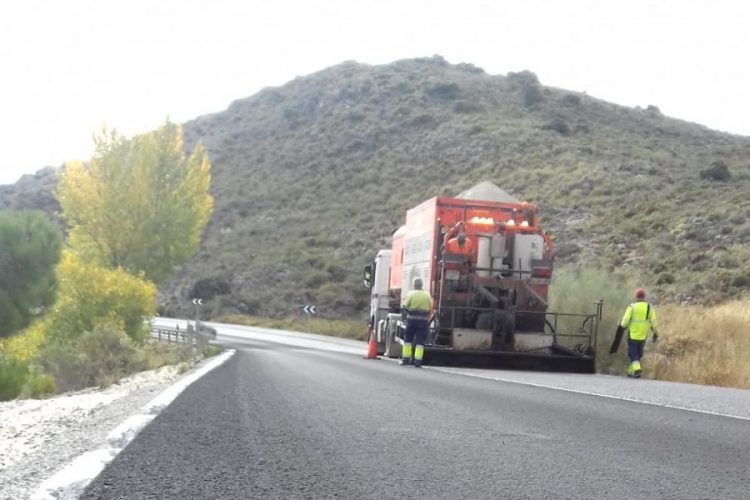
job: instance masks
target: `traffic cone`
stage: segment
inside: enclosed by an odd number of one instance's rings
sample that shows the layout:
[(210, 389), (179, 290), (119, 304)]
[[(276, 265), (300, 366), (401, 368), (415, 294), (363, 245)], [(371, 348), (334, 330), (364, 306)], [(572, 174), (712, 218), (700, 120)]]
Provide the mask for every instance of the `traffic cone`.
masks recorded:
[(369, 338), (368, 349), (366, 359), (378, 359), (377, 352), (377, 346), (373, 332), (371, 330)]

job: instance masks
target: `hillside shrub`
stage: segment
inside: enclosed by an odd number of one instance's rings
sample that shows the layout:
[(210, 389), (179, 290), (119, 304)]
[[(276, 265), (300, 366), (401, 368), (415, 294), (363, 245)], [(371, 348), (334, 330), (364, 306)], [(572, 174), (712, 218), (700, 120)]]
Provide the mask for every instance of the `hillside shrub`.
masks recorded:
[(731, 281), (731, 285), (735, 287), (741, 288), (750, 287), (750, 274), (746, 273), (742, 273), (734, 276)]
[(731, 173), (725, 162), (721, 160), (716, 160), (707, 168), (700, 171), (700, 178), (705, 180), (720, 181), (722, 182), (731, 179)]
[(454, 106), (454, 112), (467, 114), (472, 113), (476, 113), (484, 111), (484, 106), (472, 102), (462, 101), (458, 101)]
[(21, 392), (27, 379), (29, 371), (28, 365), (12, 358), (0, 353), (0, 401), (5, 401), (16, 398)]
[(436, 126), (437, 122), (436, 118), (430, 114), (420, 114), (411, 121), (411, 125), (420, 127)]
[(534, 85), (528, 87), (523, 90), (523, 103), (525, 107), (530, 107), (540, 102), (544, 99), (541, 89), (538, 85)]
[(675, 280), (674, 275), (668, 272), (663, 272), (657, 277), (656, 284), (659, 285), (666, 284), (670, 284), (674, 283)]
[(539, 85), (540, 83), (538, 76), (534, 73), (528, 70), (524, 70), (519, 72), (509, 72), (506, 77), (509, 79), (513, 86), (527, 87), (533, 85)]
[(227, 295), (231, 293), (231, 286), (224, 278), (218, 277), (212, 277), (210, 278), (205, 278), (198, 281), (193, 285), (190, 296), (194, 298), (200, 298), (206, 300), (210, 300), (219, 295)]
[(21, 395), (22, 397), (38, 399), (55, 394), (57, 392), (57, 388), (54, 379), (51, 375), (32, 369), (24, 386)]
[(34, 322), (24, 330), (6, 339), (0, 339), (0, 355), (4, 355), (11, 359), (24, 363), (28, 363), (33, 357), (44, 340), (44, 334), (46, 326), (46, 318), (40, 318)]
[(562, 100), (564, 104), (572, 106), (578, 106), (581, 104), (581, 100), (579, 96), (574, 94), (568, 94), (564, 95)]
[(455, 83), (440, 83), (428, 88), (426, 92), (429, 96), (447, 100), (453, 100), (457, 98), (460, 94), (460, 87)]
[(547, 130), (551, 130), (556, 132), (563, 136), (567, 136), (571, 134), (571, 130), (565, 120), (560, 117), (556, 117), (551, 121), (541, 128)]
[(105, 387), (132, 373), (146, 368), (144, 357), (139, 352), (134, 341), (116, 325), (97, 325), (93, 330), (85, 332), (78, 338), (70, 339), (63, 336), (53, 337), (41, 347), (35, 361), (46, 373), (53, 377), (58, 390), (63, 391), (75, 390), (93, 386)]

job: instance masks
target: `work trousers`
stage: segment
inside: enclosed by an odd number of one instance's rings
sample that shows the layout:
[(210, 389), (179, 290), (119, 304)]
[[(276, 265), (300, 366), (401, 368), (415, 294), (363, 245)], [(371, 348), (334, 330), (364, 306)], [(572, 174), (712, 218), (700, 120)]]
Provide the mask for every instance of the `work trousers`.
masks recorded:
[(640, 361), (643, 355), (645, 340), (638, 340), (628, 339), (628, 357), (631, 363), (638, 361)]
[(424, 345), (426, 341), (428, 332), (428, 319), (421, 319), (411, 318), (407, 320), (406, 329), (404, 335), (404, 341), (416, 345)]
[(406, 329), (404, 333), (404, 342), (402, 352), (402, 358), (406, 364), (411, 364), (413, 359), (413, 363), (418, 366), (421, 365), (424, 352), (424, 345), (426, 341), (429, 327), (427, 318), (408, 318), (406, 325)]
[(628, 338), (628, 355), (630, 362), (628, 369), (628, 375), (633, 375), (639, 378), (642, 367), (640, 361), (643, 355), (645, 340), (635, 340)]

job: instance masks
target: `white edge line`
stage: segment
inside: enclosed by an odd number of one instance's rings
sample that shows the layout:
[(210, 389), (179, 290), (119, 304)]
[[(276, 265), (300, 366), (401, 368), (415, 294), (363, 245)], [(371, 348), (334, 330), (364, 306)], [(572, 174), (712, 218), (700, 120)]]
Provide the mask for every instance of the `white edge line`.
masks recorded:
[(463, 372), (439, 367), (434, 367), (427, 366), (426, 368), (441, 372), (458, 375), (496, 381), (536, 387), (574, 393), (594, 396), (653, 406), (692, 412), (741, 420), (750, 421), (750, 417), (748, 417), (685, 407), (663, 403), (650, 402), (628, 397), (612, 395), (582, 390), (566, 388), (555, 386), (530, 382), (526, 382), (472, 373)]
[(228, 350), (212, 359), (201, 368), (182, 378), (167, 388), (140, 409), (140, 413), (131, 416), (113, 429), (107, 436), (105, 446), (82, 454), (77, 457), (69, 464), (41, 483), (36, 492), (30, 497), (34, 500), (52, 500), (60, 498), (77, 498), (85, 488), (135, 437), (147, 425), (183, 391), (194, 382), (231, 358), (235, 351)]

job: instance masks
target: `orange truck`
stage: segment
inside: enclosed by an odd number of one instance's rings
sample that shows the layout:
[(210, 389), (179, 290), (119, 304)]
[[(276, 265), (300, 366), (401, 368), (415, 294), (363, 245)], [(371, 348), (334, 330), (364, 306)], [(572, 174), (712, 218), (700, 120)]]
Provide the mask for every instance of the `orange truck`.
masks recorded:
[[(519, 201), (492, 183), (483, 182), (453, 198), (433, 197), (407, 211), (405, 224), (393, 233), (391, 249), (381, 250), (364, 270), (364, 285), (372, 290), (369, 325), (378, 347), (378, 353), (392, 358), (400, 355), (404, 327), (400, 312), (402, 298), (410, 291), (415, 278), (421, 278), (433, 298), (433, 309), (430, 319), (430, 333), (424, 359), (424, 364), (581, 372), (593, 372), (596, 336), (602, 305), (599, 301), (593, 314), (563, 314), (549, 312), (547, 300), (554, 260), (552, 241), (539, 226), (538, 208), (533, 204)], [(558, 331), (559, 324), (570, 323), (570, 319), (580, 320), (581, 326), (572, 335)]]

